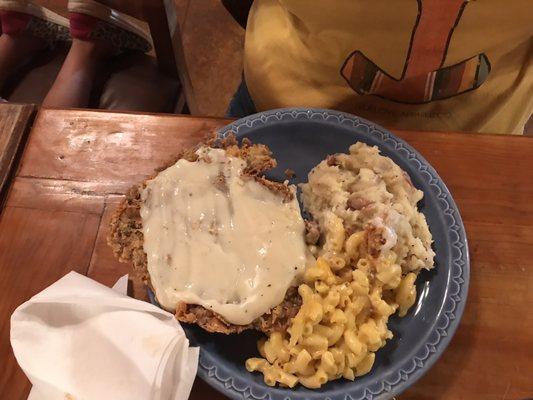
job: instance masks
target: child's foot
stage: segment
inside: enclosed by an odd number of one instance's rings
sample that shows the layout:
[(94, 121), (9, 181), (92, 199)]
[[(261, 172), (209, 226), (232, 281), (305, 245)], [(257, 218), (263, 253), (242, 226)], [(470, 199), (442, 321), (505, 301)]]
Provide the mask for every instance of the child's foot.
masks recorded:
[(143, 30), (138, 21), (129, 16), (93, 0), (69, 0), (68, 6), (70, 14), (69, 18), (70, 22), (70, 30), (73, 38), (88, 41), (100, 42), (112, 45), (116, 54), (125, 50), (132, 50), (146, 52), (152, 48), (150, 36)]
[(20, 2), (14, 2), (12, 3), (0, 3), (0, 12), (1, 30), (3, 34), (16, 35), (25, 33), (29, 36), (37, 37), (45, 41), (49, 46), (53, 46), (56, 42), (65, 41), (70, 41), (69, 20), (50, 10), (32, 3)]

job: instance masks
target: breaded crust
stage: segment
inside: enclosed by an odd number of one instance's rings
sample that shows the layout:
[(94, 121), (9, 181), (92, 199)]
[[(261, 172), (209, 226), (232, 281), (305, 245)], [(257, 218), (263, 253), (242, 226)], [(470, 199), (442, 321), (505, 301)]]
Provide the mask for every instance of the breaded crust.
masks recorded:
[[(115, 256), (122, 262), (131, 262), (135, 272), (147, 285), (151, 287), (147, 264), (147, 257), (143, 247), (143, 237), (142, 220), (140, 214), (141, 202), (141, 192), (147, 181), (131, 188), (112, 216), (107, 240), (112, 249)], [(236, 325), (229, 323), (220, 315), (199, 305), (179, 303), (176, 309), (176, 318), (181, 322), (197, 324), (207, 331), (228, 334), (241, 332), (247, 329), (256, 329), (264, 332), (279, 331), (287, 329), (290, 319), (295, 316), (301, 306), (301, 299), (297, 292), (296, 288), (290, 288), (287, 293), (283, 302), (248, 325)], [(291, 201), (294, 195), (288, 186), (280, 183), (269, 181), (262, 176), (264, 172), (276, 166), (276, 161), (272, 158), (270, 150), (264, 145), (252, 144), (245, 139), (239, 147), (234, 136), (230, 135), (224, 140), (213, 137), (191, 149), (185, 151), (166, 166), (174, 164), (178, 159), (185, 159), (192, 162), (197, 160), (196, 150), (201, 146), (225, 149), (228, 155), (240, 158), (246, 161), (247, 166), (244, 173), (262, 184), (270, 190), (277, 192), (283, 197), (284, 201)]]

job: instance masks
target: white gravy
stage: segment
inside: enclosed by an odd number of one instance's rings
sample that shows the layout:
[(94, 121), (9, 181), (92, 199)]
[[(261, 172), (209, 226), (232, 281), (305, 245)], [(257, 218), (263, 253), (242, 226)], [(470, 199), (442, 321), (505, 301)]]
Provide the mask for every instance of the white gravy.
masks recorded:
[[(293, 280), (302, 273), (305, 267), (307, 252), (304, 240), (304, 224), (296, 198), (287, 203), (257, 182), (240, 174), (245, 166), (244, 160), (227, 156), (224, 150), (203, 148), (198, 152), (211, 161), (190, 162), (182, 159), (150, 180), (142, 193), (141, 213), (144, 237), (144, 249), (148, 258), (148, 271), (158, 301), (166, 310), (173, 311), (179, 301), (201, 305), (216, 312), (229, 322), (240, 325), (248, 324), (281, 302)], [(224, 186), (215, 183), (222, 175)]]

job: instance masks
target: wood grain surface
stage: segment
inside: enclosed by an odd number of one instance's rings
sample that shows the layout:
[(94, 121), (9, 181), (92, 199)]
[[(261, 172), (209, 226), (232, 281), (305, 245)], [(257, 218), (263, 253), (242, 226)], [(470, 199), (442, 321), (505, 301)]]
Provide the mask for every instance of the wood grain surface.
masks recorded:
[(5, 103), (0, 105), (0, 206), (2, 204), (17, 156), (27, 134), (35, 112), (35, 105), (9, 104)]
[[(9, 317), (14, 308), (73, 268), (109, 286), (129, 270), (129, 265), (116, 262), (104, 240), (110, 215), (128, 187), (146, 178), (186, 146), (192, 145), (228, 121), (217, 119), (82, 111), (42, 110), (36, 118), (19, 170), (0, 218), (0, 355), (5, 373), (0, 375), (0, 399), (26, 399), (29, 383), (15, 362), (9, 343)], [(435, 168), (447, 184), (459, 206), (466, 226), (471, 252), (471, 281), (468, 301), (461, 325), (446, 352), (429, 372), (399, 398), (416, 400), (437, 399), (509, 400), (533, 397), (533, 264), (533, 139), (521, 137), (422, 132), (395, 132), (420, 151)], [(197, 378), (191, 396), (193, 400), (225, 398)], [(134, 281), (133, 294), (142, 299), (146, 291)]]

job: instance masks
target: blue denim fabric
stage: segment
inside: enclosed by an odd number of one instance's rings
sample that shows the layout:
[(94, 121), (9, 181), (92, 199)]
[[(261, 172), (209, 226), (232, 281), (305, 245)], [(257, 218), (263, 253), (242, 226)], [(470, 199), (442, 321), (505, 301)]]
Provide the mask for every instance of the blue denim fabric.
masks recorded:
[(226, 117), (236, 118), (240, 118), (256, 113), (257, 111), (248, 91), (244, 78), (243, 78), (232, 99), (226, 112)]

